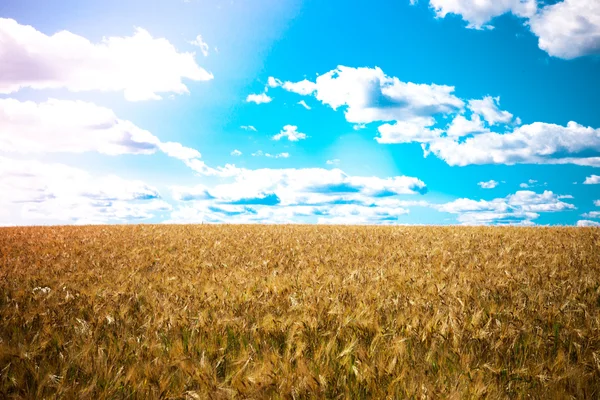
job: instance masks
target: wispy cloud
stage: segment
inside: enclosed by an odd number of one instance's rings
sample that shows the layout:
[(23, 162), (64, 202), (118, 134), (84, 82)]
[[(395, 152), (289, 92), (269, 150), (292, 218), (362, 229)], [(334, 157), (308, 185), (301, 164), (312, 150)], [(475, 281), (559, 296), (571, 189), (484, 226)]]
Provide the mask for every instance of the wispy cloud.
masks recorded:
[(261, 150), (259, 150), (254, 153), (252, 153), (252, 156), (259, 157), (263, 156), (269, 158), (289, 158), (290, 154), (286, 152), (279, 153), (277, 154), (265, 153)]
[(305, 101), (304, 100), (300, 100), (297, 104), (298, 104), (304, 107), (305, 109), (310, 110), (311, 110), (311, 107), (307, 105)]
[(197, 35), (195, 39), (189, 42), (191, 44), (195, 46), (199, 47), (202, 53), (205, 57), (208, 56), (209, 52), (209, 45), (205, 42), (204, 41), (201, 35)]

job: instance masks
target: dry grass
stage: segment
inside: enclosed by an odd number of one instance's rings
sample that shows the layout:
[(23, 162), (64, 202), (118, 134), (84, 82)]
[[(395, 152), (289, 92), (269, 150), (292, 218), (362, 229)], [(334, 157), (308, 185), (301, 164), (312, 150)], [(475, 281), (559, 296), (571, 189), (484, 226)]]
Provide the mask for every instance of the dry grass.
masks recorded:
[(149, 226), (13, 228), (0, 229), (0, 397), (60, 398), (387, 398), (599, 398), (600, 391), (600, 229), (547, 228), (363, 227), (263, 226), (204, 226)]

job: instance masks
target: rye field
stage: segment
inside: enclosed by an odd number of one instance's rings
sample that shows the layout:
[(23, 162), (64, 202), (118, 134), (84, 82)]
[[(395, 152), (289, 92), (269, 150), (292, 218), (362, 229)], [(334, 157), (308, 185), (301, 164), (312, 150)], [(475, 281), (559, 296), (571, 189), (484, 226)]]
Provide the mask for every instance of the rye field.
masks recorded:
[(600, 397), (600, 228), (428, 227), (140, 225), (130, 226), (0, 228), (0, 398), (163, 399), (360, 398), (420, 399), (437, 398), (538, 398), (542, 399), (593, 398)]

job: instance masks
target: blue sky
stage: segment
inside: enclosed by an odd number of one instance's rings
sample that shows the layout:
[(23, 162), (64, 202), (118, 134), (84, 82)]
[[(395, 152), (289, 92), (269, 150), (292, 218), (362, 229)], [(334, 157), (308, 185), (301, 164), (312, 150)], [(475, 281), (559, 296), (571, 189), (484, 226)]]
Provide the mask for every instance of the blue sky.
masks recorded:
[(599, 225), (600, 214), (600, 4), (593, 0), (538, 1), (532, 0), (406, 0), (361, 2), (345, 1), (211, 1), (197, 0), (50, 2), (38, 0), (4, 0), (0, 6), (0, 192), (0, 225), (181, 222), (286, 223)]

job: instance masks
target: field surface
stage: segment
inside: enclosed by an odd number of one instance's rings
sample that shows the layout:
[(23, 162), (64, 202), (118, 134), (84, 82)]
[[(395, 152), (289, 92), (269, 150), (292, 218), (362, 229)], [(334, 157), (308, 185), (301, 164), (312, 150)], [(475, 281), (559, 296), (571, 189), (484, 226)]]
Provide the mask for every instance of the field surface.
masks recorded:
[(346, 227), (330, 226), (115, 226), (0, 229), (0, 398), (276, 398), (598, 398), (600, 394), (600, 230), (589, 228)]

